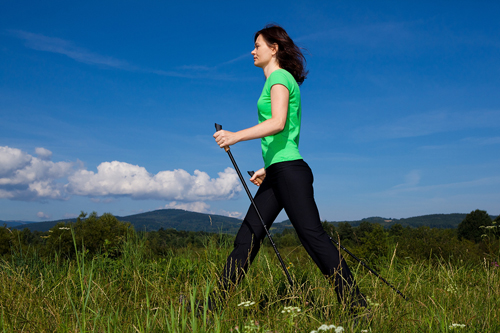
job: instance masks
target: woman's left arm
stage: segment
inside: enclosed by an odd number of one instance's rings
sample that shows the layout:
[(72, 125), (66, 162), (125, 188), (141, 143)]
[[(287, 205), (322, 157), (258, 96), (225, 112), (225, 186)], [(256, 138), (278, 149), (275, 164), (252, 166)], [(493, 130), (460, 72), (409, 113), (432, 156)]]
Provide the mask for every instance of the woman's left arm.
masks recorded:
[(272, 117), (257, 125), (237, 132), (233, 132), (222, 130), (216, 132), (213, 136), (218, 144), (221, 148), (233, 145), (238, 142), (261, 138), (278, 133), (284, 129), (286, 123), (288, 111), (289, 97), (289, 91), (284, 85), (276, 84), (271, 87), (271, 103)]

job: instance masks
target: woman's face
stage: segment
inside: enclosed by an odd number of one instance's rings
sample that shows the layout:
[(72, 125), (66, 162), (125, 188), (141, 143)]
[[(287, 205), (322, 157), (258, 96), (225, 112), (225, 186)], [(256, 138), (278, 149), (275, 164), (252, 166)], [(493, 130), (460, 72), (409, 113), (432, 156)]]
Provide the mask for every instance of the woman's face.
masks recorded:
[(270, 48), (267, 44), (262, 35), (259, 35), (255, 42), (255, 48), (251, 53), (254, 58), (254, 65), (258, 67), (263, 68), (269, 64), (273, 58), (276, 53), (276, 48)]

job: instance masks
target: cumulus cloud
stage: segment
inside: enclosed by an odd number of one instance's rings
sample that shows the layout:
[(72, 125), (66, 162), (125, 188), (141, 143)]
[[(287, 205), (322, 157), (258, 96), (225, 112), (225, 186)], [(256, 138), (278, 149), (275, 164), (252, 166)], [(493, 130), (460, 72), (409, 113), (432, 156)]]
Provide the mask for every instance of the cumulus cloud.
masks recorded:
[(227, 168), (218, 174), (219, 178), (211, 179), (207, 173), (195, 169), (193, 176), (181, 168), (171, 171), (162, 171), (153, 176), (143, 167), (123, 162), (114, 161), (101, 163), (97, 168), (97, 173), (82, 169), (69, 176), (67, 188), (69, 193), (88, 196), (129, 196), (136, 199), (161, 199), (192, 202), (197, 201), (231, 199), (241, 190), (236, 172), (232, 168)]
[(156, 174), (151, 174), (143, 167), (119, 161), (104, 162), (99, 165), (96, 172), (85, 169), (81, 162), (54, 162), (50, 160), (52, 151), (40, 147), (35, 150), (38, 157), (33, 156), (16, 148), (0, 147), (0, 199), (27, 200), (67, 199), (72, 195), (87, 196), (96, 201), (105, 203), (116, 197), (125, 196), (135, 199), (157, 199), (176, 202), (168, 204), (173, 207), (196, 211), (208, 211), (209, 207), (204, 201), (223, 200), (234, 198), (241, 190), (237, 174), (232, 168), (227, 168), (222, 172), (218, 172), (218, 178), (212, 178), (206, 173), (195, 169), (193, 175), (182, 169), (170, 171), (161, 171)]
[(221, 213), (223, 215), (235, 218), (241, 219), (243, 217), (243, 213), (235, 211), (233, 212), (222, 210)]
[(78, 162), (53, 162), (46, 159), (53, 153), (43, 148), (36, 148), (43, 158), (38, 158), (31, 155), (18, 149), (6, 147), (0, 147), (0, 198), (23, 200), (50, 199), (63, 199), (67, 197), (67, 194), (62, 183), (57, 180), (64, 178), (71, 174), (79, 164)]
[(35, 149), (35, 153), (37, 154), (40, 159), (45, 160), (50, 160), (52, 156), (52, 152), (51, 151), (46, 149), (42, 147), (39, 147)]
[(179, 202), (173, 201), (163, 207), (163, 209), (180, 209), (194, 212), (205, 213), (209, 213), (213, 214), (213, 211), (210, 210), (210, 206), (207, 203), (199, 201), (197, 202), (188, 202), (190, 203), (183, 202)]
[(49, 219), (50, 217), (51, 216), (41, 211), (37, 213), (37, 217), (43, 219)]
[(210, 205), (205, 202), (200, 201), (196, 202), (182, 202), (172, 201), (159, 209), (180, 209), (188, 211), (203, 213), (208, 214), (216, 214), (241, 219), (243, 215), (241, 212), (236, 211), (232, 212), (223, 210), (215, 211), (210, 209)]

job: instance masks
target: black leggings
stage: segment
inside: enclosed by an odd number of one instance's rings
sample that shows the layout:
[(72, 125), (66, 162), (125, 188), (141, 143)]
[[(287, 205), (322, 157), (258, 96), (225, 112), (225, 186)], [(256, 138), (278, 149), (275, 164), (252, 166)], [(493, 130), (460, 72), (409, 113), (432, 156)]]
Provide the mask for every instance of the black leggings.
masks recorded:
[[(256, 204), (268, 230), (282, 209), (284, 209), (297, 233), (300, 240), (304, 247), (321, 271), (334, 285), (340, 302), (359, 300), (360, 294), (353, 277), (345, 261), (322, 227), (318, 210), (314, 199), (313, 176), (310, 168), (302, 159), (284, 162), (276, 163), (266, 169), (266, 176), (254, 198)], [(251, 205), (237, 234), (234, 244), (234, 248), (227, 260), (222, 276), (222, 291), (227, 291), (230, 286), (238, 283), (259, 251), (261, 243), (265, 237), (266, 233), (254, 208)]]

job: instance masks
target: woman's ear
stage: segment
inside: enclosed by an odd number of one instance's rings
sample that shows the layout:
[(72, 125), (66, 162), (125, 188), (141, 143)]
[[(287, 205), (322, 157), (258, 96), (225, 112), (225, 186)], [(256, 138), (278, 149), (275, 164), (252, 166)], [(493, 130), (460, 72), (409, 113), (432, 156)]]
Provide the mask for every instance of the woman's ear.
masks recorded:
[(275, 43), (269, 48), (271, 48), (272, 54), (273, 56), (277, 54), (279, 47), (277, 43)]

